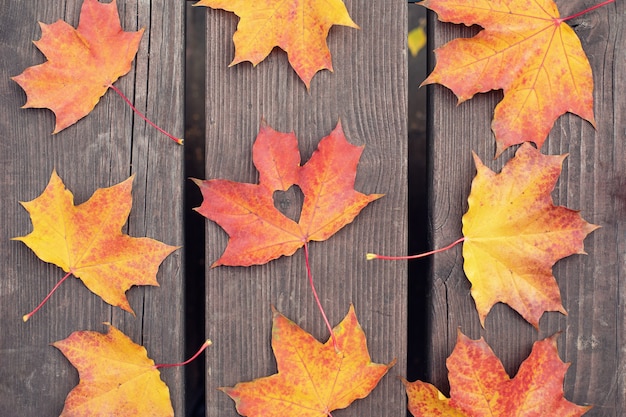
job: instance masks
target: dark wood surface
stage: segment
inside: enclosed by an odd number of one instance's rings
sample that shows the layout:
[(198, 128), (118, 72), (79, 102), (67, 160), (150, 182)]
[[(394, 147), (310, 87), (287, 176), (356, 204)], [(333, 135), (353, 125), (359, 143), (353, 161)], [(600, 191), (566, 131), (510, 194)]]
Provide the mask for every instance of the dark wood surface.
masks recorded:
[[(79, 380), (76, 371), (50, 343), (64, 338), (76, 330), (106, 330), (102, 323), (108, 320), (145, 347), (157, 363), (177, 362), (183, 358), (182, 249), (167, 258), (159, 271), (160, 288), (133, 288), (127, 293), (137, 317), (111, 307), (89, 292), (79, 280), (69, 280), (27, 324), (20, 317), (36, 305), (63, 274), (58, 267), (41, 262), (24, 244), (9, 239), (31, 231), (29, 217), (17, 201), (29, 201), (41, 193), (55, 167), (80, 204), (98, 188), (117, 184), (134, 172), (133, 208), (125, 231), (132, 236), (148, 236), (173, 245), (182, 245), (183, 150), (138, 119), (114, 92), (108, 92), (90, 115), (53, 137), (54, 115), (46, 110), (20, 109), (26, 95), (9, 77), (45, 60), (31, 42), (41, 35), (37, 21), (48, 23), (61, 19), (77, 26), (81, 0), (51, 2), (38, 0), (26, 3), (9, 2), (0, 13), (0, 92), (0, 192), (3, 197), (0, 248), (0, 416), (52, 416), (60, 414), (65, 396)], [(234, 14), (197, 7), (192, 13), (207, 13), (206, 106), (206, 177), (256, 183), (258, 176), (251, 162), (251, 150), (262, 116), (274, 129), (297, 133), (303, 164), (340, 118), (349, 142), (365, 146), (355, 188), (364, 193), (385, 193), (386, 197), (371, 204), (353, 222), (325, 242), (311, 243), (311, 268), (321, 299), (333, 326), (343, 318), (351, 302), (366, 333), (374, 362), (399, 361), (371, 395), (334, 416), (404, 416), (406, 396), (395, 375), (406, 375), (406, 264), (364, 261), (365, 252), (404, 253), (407, 245), (406, 134), (406, 2), (376, 0), (361, 8), (354, 0), (345, 0), (349, 11), (361, 30), (334, 26), (328, 39), (335, 71), (324, 71), (314, 76), (309, 93), (290, 67), (283, 51), (276, 50), (254, 69), (248, 62), (227, 68), (234, 54), (232, 36), (238, 20)], [(584, 241), (588, 255), (575, 255), (558, 262), (554, 269), (568, 315), (545, 313), (538, 332), (505, 305), (496, 305), (481, 329), (463, 270), (460, 247), (432, 259), (428, 351), (429, 379), (447, 394), (446, 359), (454, 347), (458, 327), (472, 338), (485, 337), (512, 376), (535, 342), (558, 331), (560, 357), (572, 364), (565, 379), (566, 398), (579, 404), (594, 404), (586, 416), (619, 417), (626, 411), (625, 307), (626, 245), (626, 120), (626, 77), (624, 3), (620, 1), (572, 21), (594, 70), (596, 129), (573, 114), (560, 117), (542, 151), (549, 154), (570, 154), (554, 194), (555, 203), (580, 210), (587, 221), (603, 226)], [(236, 416), (234, 402), (215, 388), (268, 375), (276, 371), (270, 344), (271, 304), (321, 341), (328, 337), (307, 281), (303, 251), (251, 268), (220, 267), (206, 271), (206, 335), (215, 341), (206, 353), (207, 416)], [(515, 149), (492, 161), (495, 147), (489, 123), (501, 92), (484, 93), (459, 106), (450, 90), (434, 85), (431, 91), (430, 218), (433, 248), (444, 246), (461, 236), (461, 221), (474, 170), (471, 149), (491, 168), (498, 172)], [(184, 2), (122, 2), (118, 5), (125, 30), (146, 29), (133, 70), (115, 84), (156, 122), (177, 135), (182, 132)], [(216, 224), (206, 221), (206, 264), (216, 261), (226, 246), (227, 236)], [(431, 46), (475, 33), (475, 29), (435, 22), (431, 15)], [(164, 369), (161, 376), (170, 387), (176, 415), (184, 415), (182, 369)], [(590, 6), (587, 1), (556, 2), (564, 16)], [(297, 194), (287, 194), (289, 201), (298, 201)]]
[[(296, 132), (303, 162), (307, 161), (321, 138), (329, 134), (340, 118), (348, 141), (365, 147), (359, 166), (355, 188), (364, 193), (385, 193), (385, 197), (367, 206), (355, 220), (326, 241), (311, 243), (310, 248), (312, 273), (323, 305), (333, 326), (343, 319), (351, 302), (367, 337), (372, 361), (386, 364), (395, 358), (399, 361), (368, 398), (357, 401), (347, 409), (333, 412), (333, 416), (397, 416), (406, 413), (405, 395), (396, 375), (405, 375), (406, 351), (406, 265), (402, 263), (366, 262), (365, 252), (405, 253), (407, 236), (406, 143), (406, 1), (375, 0), (362, 7), (358, 1), (348, 0), (344, 3), (361, 30), (337, 26), (331, 29), (328, 42), (333, 58), (334, 72), (322, 71), (313, 78), (309, 93), (289, 65), (285, 53), (277, 49), (255, 68), (247, 62), (228, 68), (234, 54), (232, 39), (238, 19), (233, 13), (201, 8), (207, 15), (206, 177), (256, 183), (258, 176), (251, 162), (252, 145), (263, 117), (275, 130)], [(276, 367), (270, 344), (271, 332), (271, 305), (318, 339), (326, 342), (328, 335), (308, 284), (303, 249), (288, 257), (284, 257), (261, 266), (244, 267), (220, 267), (206, 270), (206, 305), (207, 336), (215, 341), (207, 353), (207, 416), (237, 416), (233, 401), (215, 388), (274, 374)], [(213, 263), (224, 250), (228, 237), (217, 224), (207, 221), (207, 265)]]
[[(565, 379), (565, 398), (580, 404), (594, 404), (587, 417), (619, 417), (626, 412), (625, 296), (626, 258), (626, 119), (626, 101), (623, 93), (626, 89), (625, 29), (623, 17), (626, 11), (624, 2), (617, 2), (571, 21), (590, 61), (594, 75), (594, 105), (597, 128), (570, 113), (558, 119), (542, 149), (545, 154), (569, 154), (553, 196), (556, 204), (579, 210), (585, 220), (603, 226), (584, 241), (588, 255), (574, 255), (558, 262), (553, 271), (558, 282), (567, 316), (557, 313), (544, 314), (538, 331), (507, 306), (500, 304), (495, 306), (487, 317), (484, 331), (480, 326), (474, 303), (469, 293), (470, 284), (463, 273), (461, 247), (436, 255), (433, 260), (430, 302), (430, 321), (429, 362), (430, 381), (447, 393), (448, 387), (445, 361), (454, 347), (458, 328), (474, 339), (484, 336), (511, 376), (531, 351), (532, 342), (562, 331), (558, 340), (560, 357), (571, 364)], [(461, 218), (467, 209), (466, 201), (475, 170), (470, 151), (475, 151), (487, 166), (496, 171), (514, 154), (513, 148), (494, 161), (495, 143), (490, 127), (494, 105), (503, 97), (501, 92), (481, 94), (458, 106), (455, 96), (443, 86), (431, 86), (431, 184), (430, 203), (433, 247), (442, 247), (461, 237)], [(430, 15), (432, 47), (437, 47), (454, 38), (472, 36), (477, 30), (457, 25), (439, 23)], [(593, 2), (577, 1), (556, 1), (562, 16), (567, 16), (590, 6)]]
[[(103, 322), (110, 322), (147, 349), (149, 356), (159, 363), (177, 362), (183, 359), (182, 249), (175, 252), (161, 264), (158, 277), (161, 287), (133, 287), (127, 294), (136, 317), (110, 306), (94, 295), (77, 279), (69, 279), (28, 323), (23, 323), (21, 317), (35, 306), (64, 274), (60, 268), (41, 262), (26, 245), (9, 239), (32, 231), (29, 216), (18, 202), (32, 200), (44, 190), (54, 167), (74, 195), (76, 203), (85, 202), (97, 188), (112, 186), (134, 174), (133, 206), (125, 232), (134, 237), (147, 236), (171, 245), (182, 245), (182, 217), (183, 149), (134, 116), (129, 107), (112, 91), (107, 92), (91, 114), (53, 137), (54, 115), (47, 109), (19, 109), (25, 102), (25, 93), (10, 77), (19, 74), (27, 67), (44, 62), (44, 58), (32, 43), (42, 35), (37, 20), (49, 24), (61, 19), (77, 27), (82, 0), (38, 1), (5, 3), (0, 14), (0, 52), (3, 58), (0, 67), (0, 151), (2, 209), (0, 219), (0, 416), (43, 417), (60, 415), (66, 395), (78, 382), (77, 372), (58, 350), (48, 345), (78, 330), (106, 331)], [(150, 118), (174, 134), (183, 135), (183, 55), (184, 2), (155, 0), (151, 2), (120, 1), (118, 5), (123, 28), (128, 31), (146, 28), (137, 57), (129, 74), (115, 84)], [(183, 370), (162, 369), (162, 379), (169, 385), (176, 415), (183, 415)]]

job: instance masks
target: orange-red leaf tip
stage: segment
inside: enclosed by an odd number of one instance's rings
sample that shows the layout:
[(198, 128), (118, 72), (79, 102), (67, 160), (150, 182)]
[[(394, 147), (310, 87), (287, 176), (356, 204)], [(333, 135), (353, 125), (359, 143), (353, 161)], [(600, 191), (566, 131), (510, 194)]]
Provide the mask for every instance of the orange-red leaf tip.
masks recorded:
[[(194, 182), (197, 186), (201, 186), (201, 185), (203, 181), (203, 180), (198, 179), (196, 178), (190, 177), (189, 179)], [(194, 208), (194, 210), (196, 209), (198, 208)]]

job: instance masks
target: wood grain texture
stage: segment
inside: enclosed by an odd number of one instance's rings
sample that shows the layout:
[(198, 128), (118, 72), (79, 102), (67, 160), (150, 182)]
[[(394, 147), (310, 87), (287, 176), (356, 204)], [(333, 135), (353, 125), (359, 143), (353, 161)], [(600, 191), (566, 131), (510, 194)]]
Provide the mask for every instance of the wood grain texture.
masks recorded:
[[(615, 417), (624, 415), (626, 409), (625, 294), (624, 281), (626, 270), (626, 200), (624, 192), (626, 173), (626, 100), (623, 94), (626, 89), (626, 61), (623, 47), (626, 43), (624, 27), (625, 4), (619, 1), (571, 21), (591, 62), (595, 82), (594, 98), (597, 129), (578, 117), (568, 114), (558, 119), (542, 149), (547, 155), (570, 153), (564, 164), (562, 175), (553, 194), (555, 203), (579, 210), (586, 221), (603, 226), (584, 241), (588, 256), (574, 255), (558, 262), (554, 269), (568, 316), (549, 312), (542, 318), (538, 332), (507, 306), (498, 304), (487, 317), (485, 329), (481, 329), (469, 289), (470, 285), (463, 273), (460, 247), (434, 257), (432, 267), (430, 318), (431, 323), (430, 358), (430, 380), (446, 392), (448, 388), (445, 360), (455, 346), (457, 328), (473, 338), (484, 336), (512, 376), (529, 353), (533, 342), (560, 331), (559, 352), (563, 360), (572, 364), (565, 379), (565, 397), (579, 404), (594, 404), (587, 417)], [(494, 105), (503, 97), (501, 91), (478, 95), (457, 107), (455, 96), (443, 86), (431, 86), (431, 184), (430, 203), (433, 247), (442, 247), (461, 236), (461, 218), (467, 209), (466, 201), (475, 171), (470, 152), (475, 151), (487, 166), (496, 171), (514, 154), (513, 148), (494, 161), (495, 143), (490, 127)], [(430, 17), (432, 46), (437, 47), (454, 38), (472, 36), (476, 29), (440, 23), (432, 13)], [(567, 16), (591, 6), (588, 1), (557, 1), (562, 16)]]
[[(107, 92), (92, 113), (74, 125), (53, 136), (53, 113), (42, 109), (19, 109), (25, 103), (25, 93), (10, 77), (20, 73), (27, 67), (45, 61), (32, 42), (42, 36), (37, 21), (51, 23), (61, 18), (76, 27), (82, 1), (72, 0), (50, 2), (37, 0), (26, 3), (8, 2), (0, 15), (0, 49), (3, 56), (0, 81), (0, 164), (3, 170), (0, 179), (0, 192), (3, 197), (0, 246), (0, 415), (34, 417), (60, 415), (66, 395), (78, 381), (77, 372), (61, 354), (49, 344), (77, 330), (106, 330), (102, 322), (110, 322), (146, 348), (156, 363), (178, 362), (183, 357), (182, 251), (178, 251), (168, 257), (161, 266), (158, 276), (161, 287), (132, 288), (127, 294), (137, 317), (110, 306), (94, 295), (77, 279), (69, 280), (27, 324), (20, 317), (34, 307), (64, 274), (58, 267), (41, 262), (25, 245), (8, 239), (29, 233), (31, 229), (29, 216), (17, 201), (28, 201), (41, 194), (54, 167), (75, 196), (76, 204), (85, 201), (97, 188), (111, 186), (135, 174), (132, 211), (125, 232), (132, 236), (148, 236), (172, 245), (182, 245), (182, 149), (134, 116), (129, 107), (112, 91)], [(175, 134), (183, 134), (183, 53), (184, 3), (161, 0), (147, 1), (117, 1), (123, 28), (128, 31), (146, 28), (136, 60), (130, 73), (115, 83), (137, 106), (156, 122)], [(164, 369), (161, 376), (169, 386), (177, 415), (184, 415), (182, 369)]]
[[(294, 131), (298, 138), (303, 163), (307, 161), (321, 138), (329, 134), (340, 118), (348, 141), (365, 147), (359, 166), (355, 188), (364, 193), (386, 193), (385, 197), (367, 206), (354, 221), (325, 242), (315, 242), (310, 245), (312, 273), (322, 302), (333, 326), (346, 316), (351, 301), (367, 337), (372, 360), (381, 363), (397, 358), (398, 363), (368, 398), (356, 402), (347, 409), (332, 413), (336, 416), (359, 416), (404, 415), (406, 408), (405, 396), (395, 375), (405, 374), (406, 338), (406, 265), (402, 263), (367, 263), (365, 252), (406, 253), (406, 3), (402, 0), (368, 2), (367, 7), (360, 7), (358, 2), (347, 0), (345, 4), (361, 30), (336, 26), (331, 29), (328, 41), (333, 58), (334, 72), (324, 71), (314, 76), (309, 93), (288, 64), (285, 53), (276, 49), (257, 67), (244, 63), (228, 68), (234, 54), (232, 39), (238, 17), (224, 11), (199, 8), (193, 12), (207, 13), (207, 114), (206, 177), (254, 183), (259, 179), (251, 161), (251, 149), (262, 118), (279, 131)], [(207, 270), (207, 335), (215, 341), (207, 353), (207, 416), (237, 416), (233, 402), (215, 388), (274, 374), (276, 369), (270, 345), (271, 329), (271, 304), (319, 340), (326, 340), (328, 335), (307, 282), (304, 255), (302, 249), (290, 257), (283, 257), (264, 265), (247, 268), (221, 267)], [(228, 238), (218, 225), (207, 221), (207, 265), (213, 263), (224, 250)]]

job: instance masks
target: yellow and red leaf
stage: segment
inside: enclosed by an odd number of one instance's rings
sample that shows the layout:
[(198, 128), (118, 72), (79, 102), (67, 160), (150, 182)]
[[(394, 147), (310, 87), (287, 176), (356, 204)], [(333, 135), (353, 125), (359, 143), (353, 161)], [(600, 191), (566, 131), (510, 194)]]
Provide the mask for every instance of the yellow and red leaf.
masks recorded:
[(274, 47), (279, 47), (287, 53), (290, 64), (309, 89), (312, 77), (319, 71), (325, 69), (332, 70), (331, 55), (325, 40), (332, 25), (341, 25), (355, 28), (359, 28), (351, 19), (342, 0), (295, 0), (289, 1), (267, 0), (201, 0), (194, 6), (203, 6), (233, 12), (241, 18), (233, 38), (236, 54), (230, 66), (249, 60), (255, 66), (266, 58)]
[(72, 333), (68, 338), (51, 344), (61, 351), (78, 371), (80, 382), (68, 395), (60, 417), (103, 417), (108, 416), (149, 417), (174, 417), (168, 386), (160, 379), (160, 374), (153, 360), (148, 357), (145, 348), (136, 344), (114, 326), (110, 326), (107, 334), (91, 331), (79, 331)]
[(550, 156), (544, 155), (527, 143), (519, 148), (515, 157), (508, 161), (499, 174), (494, 173), (474, 155), (477, 170), (468, 199), (469, 208), (463, 219), (463, 252), (465, 273), (472, 284), (471, 291), (482, 323), (493, 305), (498, 302), (504, 302), (521, 314), (524, 318), (536, 327), (544, 311), (559, 311), (565, 314), (558, 286), (552, 272), (552, 266), (560, 259), (575, 253), (584, 254), (583, 241), (586, 236), (598, 227), (583, 220), (578, 212), (561, 206), (554, 206), (550, 195), (561, 172), (561, 165), (566, 156)]
[(60, 20), (50, 25), (41, 23), (42, 38), (34, 43), (47, 59), (45, 63), (27, 68), (23, 73), (12, 78), (26, 91), (27, 100), (23, 108), (48, 108), (53, 111), (56, 117), (56, 125), (53, 133), (57, 133), (90, 113), (112, 83), (130, 71), (131, 64), (137, 52), (144, 29), (130, 33), (122, 30), (115, 0), (110, 3), (101, 3), (96, 0), (85, 0), (81, 9), (79, 26), (75, 29), (67, 23)]
[(461, 102), (470, 99), (474, 94), (499, 89), (504, 89), (504, 97), (496, 107), (492, 125), (497, 144), (496, 157), (511, 145), (530, 141), (541, 147), (557, 118), (567, 112), (572, 112), (594, 124), (593, 107), (593, 80), (591, 68), (580, 42), (573, 29), (560, 19), (556, 4), (551, 0), (481, 0), (477, 1), (455, 0), (424, 0), (421, 4), (437, 13), (439, 20), (458, 24), (479, 25), (484, 29), (471, 39), (455, 39), (435, 51), (437, 62), (436, 67), (423, 84), (439, 83), (451, 89)]
[(110, 304), (133, 313), (124, 292), (134, 285), (147, 285), (158, 286), (156, 274), (162, 261), (177, 248), (149, 238), (136, 238), (123, 234), (121, 230), (130, 212), (132, 203), (132, 177), (114, 186), (96, 190), (89, 200), (77, 206), (74, 205), (72, 193), (66, 189), (62, 181), (54, 171), (46, 188), (40, 196), (31, 201), (21, 203), (29, 213), (33, 226), (33, 231), (26, 236), (13, 238), (24, 243), (42, 260), (56, 265), (78, 278), (94, 293)]
[(394, 364), (395, 360), (388, 365), (373, 363), (368, 352), (365, 335), (357, 319), (352, 305), (348, 313), (341, 323), (333, 329), (336, 339), (337, 349), (331, 338), (324, 345), (274, 309), (272, 335), (272, 347), (276, 358), (278, 373), (252, 381), (238, 383), (234, 387), (220, 388), (235, 401), (237, 410), (242, 416), (257, 417), (327, 417), (331, 411), (348, 407), (354, 400), (365, 398)]
[(536, 342), (529, 357), (522, 363), (516, 376), (512, 379), (508, 376), (499, 360), (484, 340), (471, 340), (459, 331), (456, 345), (446, 363), (449, 372), (450, 398), (447, 398), (432, 385), (421, 381), (410, 382), (404, 381), (409, 401), (408, 407), (413, 417), (433, 417), (437, 416), (460, 417), (536, 417), (543, 416), (580, 417), (592, 407), (573, 404), (564, 398), (563, 381), (568, 365), (562, 362), (558, 355), (556, 340), (558, 335)]

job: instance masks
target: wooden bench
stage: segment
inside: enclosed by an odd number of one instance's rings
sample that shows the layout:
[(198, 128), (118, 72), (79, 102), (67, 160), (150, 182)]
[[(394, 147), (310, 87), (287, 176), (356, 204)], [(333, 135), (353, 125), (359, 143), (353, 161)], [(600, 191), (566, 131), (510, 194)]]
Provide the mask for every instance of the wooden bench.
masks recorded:
[[(251, 161), (251, 149), (262, 117), (276, 130), (296, 132), (303, 163), (340, 119), (349, 142), (365, 146), (355, 188), (363, 193), (384, 193), (386, 197), (369, 205), (351, 224), (325, 242), (311, 243), (311, 267), (320, 297), (333, 326), (343, 318), (352, 302), (367, 337), (370, 354), (375, 362), (399, 361), (370, 396), (333, 416), (405, 416), (407, 398), (396, 376), (407, 376), (407, 340), (418, 324), (407, 322), (407, 305), (425, 305), (427, 330), (421, 348), (425, 378), (447, 393), (445, 360), (454, 346), (458, 327), (471, 338), (485, 337), (512, 376), (534, 342), (561, 330), (559, 349), (562, 359), (572, 364), (565, 380), (566, 398), (580, 404), (596, 404), (585, 416), (620, 417), (626, 411), (626, 288), (626, 138), (625, 3), (619, 1), (573, 21), (594, 70), (596, 130), (577, 116), (567, 115), (558, 119), (542, 152), (553, 154), (570, 153), (554, 195), (555, 202), (581, 211), (586, 220), (603, 226), (584, 241), (589, 256), (573, 256), (559, 262), (554, 269), (569, 316), (545, 314), (538, 332), (505, 305), (496, 306), (481, 329), (463, 270), (460, 247), (433, 257), (428, 263), (428, 293), (407, 295), (410, 276), (405, 262), (365, 262), (365, 252), (405, 253), (408, 242), (407, 168), (409, 164), (407, 137), (407, 5), (405, 0), (344, 1), (361, 30), (333, 27), (328, 40), (335, 70), (316, 74), (309, 93), (278, 50), (255, 68), (246, 63), (227, 68), (234, 52), (232, 36), (238, 22), (235, 14), (187, 6), (184, 1), (117, 2), (124, 30), (146, 29), (132, 71), (115, 83), (153, 120), (173, 133), (182, 136), (184, 119), (185, 13), (206, 13), (206, 106), (199, 112), (206, 120), (205, 171), (184, 171), (184, 148), (173, 144), (136, 117), (117, 95), (107, 93), (89, 116), (53, 137), (53, 113), (43, 110), (20, 110), (26, 95), (10, 78), (44, 59), (31, 42), (41, 36), (37, 21), (51, 23), (61, 18), (75, 26), (82, 0), (8, 2), (0, 16), (1, 75), (0, 152), (2, 204), (0, 258), (0, 416), (59, 416), (65, 397), (78, 381), (76, 370), (50, 343), (67, 337), (73, 330), (106, 330), (101, 322), (110, 322), (146, 348), (151, 358), (160, 363), (178, 362), (185, 357), (185, 326), (199, 310), (186, 304), (185, 287), (205, 289), (204, 334), (187, 335), (190, 352), (207, 336), (215, 342), (206, 352), (206, 416), (237, 416), (232, 400), (216, 389), (276, 372), (271, 346), (271, 304), (321, 341), (329, 337), (308, 286), (303, 251), (260, 266), (207, 268), (204, 277), (184, 270), (184, 251), (203, 252), (209, 266), (225, 249), (228, 236), (214, 223), (206, 221), (206, 245), (192, 243), (168, 257), (158, 270), (161, 287), (136, 287), (127, 292), (136, 317), (104, 303), (77, 280), (68, 280), (38, 314), (25, 324), (20, 320), (63, 275), (58, 267), (41, 262), (25, 245), (8, 239), (30, 232), (30, 219), (19, 203), (39, 196), (55, 167), (78, 203), (86, 200), (96, 188), (111, 186), (134, 173), (133, 208), (125, 231), (132, 236), (148, 236), (172, 245), (183, 245), (184, 217), (200, 216), (182, 204), (188, 175), (256, 183), (258, 177)], [(458, 107), (450, 90), (434, 85), (429, 90), (428, 203), (431, 247), (442, 247), (460, 237), (461, 223), (474, 170), (471, 149), (491, 168), (498, 171), (513, 151), (491, 161), (495, 148), (489, 122), (501, 92), (480, 95)], [(184, 369), (176, 368), (160, 372), (170, 389), (176, 416), (185, 416), (185, 398)], [(453, 38), (473, 34), (476, 29), (438, 23), (429, 16), (431, 48)], [(587, 1), (556, 1), (563, 16), (589, 6)]]

